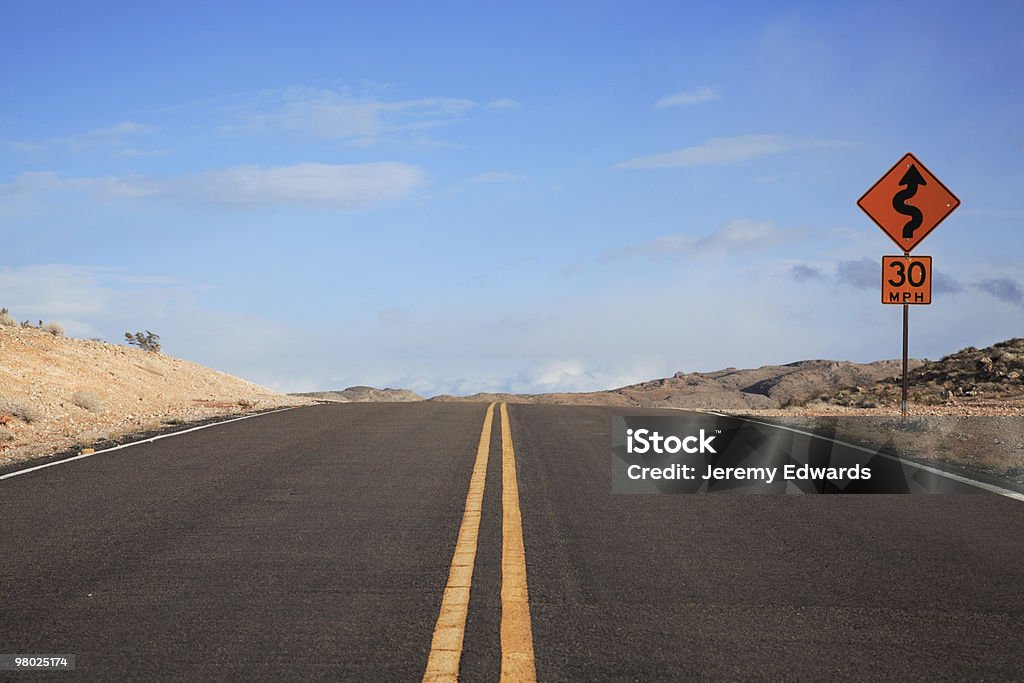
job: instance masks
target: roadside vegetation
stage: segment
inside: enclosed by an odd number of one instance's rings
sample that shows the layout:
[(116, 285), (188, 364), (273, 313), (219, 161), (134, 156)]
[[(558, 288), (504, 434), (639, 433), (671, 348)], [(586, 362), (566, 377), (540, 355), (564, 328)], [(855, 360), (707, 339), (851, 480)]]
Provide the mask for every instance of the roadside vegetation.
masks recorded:
[(126, 331), (124, 336), (127, 344), (135, 346), (145, 351), (158, 353), (161, 347), (160, 336), (148, 330), (144, 332), (136, 332), (133, 334)]

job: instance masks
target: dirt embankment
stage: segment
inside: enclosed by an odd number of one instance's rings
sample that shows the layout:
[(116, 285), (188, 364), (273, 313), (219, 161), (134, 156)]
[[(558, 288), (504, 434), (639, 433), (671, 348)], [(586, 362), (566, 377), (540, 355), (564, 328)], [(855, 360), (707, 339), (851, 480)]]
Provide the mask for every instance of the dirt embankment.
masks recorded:
[(60, 337), (36, 328), (0, 326), (0, 466), (130, 434), (221, 415), (239, 414), (280, 407), (313, 403), (310, 399), (285, 395), (191, 362), (156, 353), (107, 343)]

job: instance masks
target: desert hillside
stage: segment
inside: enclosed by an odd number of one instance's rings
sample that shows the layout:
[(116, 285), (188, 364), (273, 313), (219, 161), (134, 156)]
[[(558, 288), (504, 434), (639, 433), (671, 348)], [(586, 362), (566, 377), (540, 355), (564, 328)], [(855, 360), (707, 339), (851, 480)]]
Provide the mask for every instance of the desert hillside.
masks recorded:
[(36, 328), (0, 325), (0, 466), (37, 455), (58, 452), (129, 434), (219, 415), (256, 411), (276, 407), (311, 403), (309, 399), (284, 395), (229, 375), (159, 353), (96, 341), (65, 338)]
[[(900, 361), (879, 361), (863, 364), (842, 361), (810, 360), (783, 365), (764, 366), (756, 369), (740, 369), (732, 368), (706, 373), (676, 373), (673, 377), (653, 380), (616, 389), (595, 392), (528, 395), (482, 394), (466, 397), (441, 396), (431, 400), (506, 400), (511, 402), (618, 405), (623, 406), (726, 410), (736, 411), (778, 408), (797, 404), (822, 395), (828, 395), (846, 386), (871, 384), (900, 372)], [(921, 361), (913, 360), (912, 367), (920, 365)]]
[[(927, 406), (1003, 405), (1008, 406), (1024, 406), (1024, 338), (1014, 338), (980, 349), (968, 347), (935, 361), (928, 361), (916, 365), (908, 374), (908, 395), (911, 403)], [(819, 402), (845, 406), (897, 405), (901, 398), (902, 386), (900, 377), (887, 377), (868, 386), (852, 386), (860, 382), (821, 398)]]
[[(827, 360), (810, 360), (750, 369), (729, 368), (708, 373), (684, 373), (610, 390), (582, 393), (522, 394), (477, 394), (465, 397), (437, 396), (432, 401), (506, 401), (511, 402), (604, 405), (661, 408), (700, 409), (750, 414), (801, 413), (844, 414), (852, 412), (888, 414), (899, 408), (901, 389), (901, 360), (886, 360), (867, 363)], [(1020, 415), (1024, 410), (1024, 339), (1012, 339), (981, 349), (969, 347), (935, 361), (909, 360), (909, 395), (912, 412), (934, 414)]]

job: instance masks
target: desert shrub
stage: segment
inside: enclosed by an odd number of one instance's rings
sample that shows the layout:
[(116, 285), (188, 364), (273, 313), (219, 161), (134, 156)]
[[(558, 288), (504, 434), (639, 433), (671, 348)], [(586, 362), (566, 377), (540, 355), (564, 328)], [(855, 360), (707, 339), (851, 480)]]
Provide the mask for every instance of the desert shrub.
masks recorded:
[(42, 330), (51, 334), (56, 337), (63, 337), (65, 333), (63, 326), (56, 322), (51, 321), (40, 326)]
[(153, 352), (159, 352), (161, 347), (160, 336), (146, 329), (145, 333), (141, 332), (137, 332), (133, 334), (126, 332), (125, 337), (126, 343), (136, 346), (143, 350)]
[(17, 322), (15, 318), (9, 314), (8, 308), (0, 308), (0, 326), (7, 326), (12, 327), (17, 326)]
[(72, 397), (72, 401), (75, 405), (94, 413), (101, 413), (104, 409), (104, 404), (101, 398), (93, 392), (85, 390), (76, 391)]
[(12, 441), (15, 437), (11, 432), (5, 429), (0, 428), (0, 443)]
[(8, 399), (0, 398), (0, 414), (6, 414), (28, 423), (33, 422), (39, 419), (39, 413), (37, 409), (30, 405), (17, 402)]

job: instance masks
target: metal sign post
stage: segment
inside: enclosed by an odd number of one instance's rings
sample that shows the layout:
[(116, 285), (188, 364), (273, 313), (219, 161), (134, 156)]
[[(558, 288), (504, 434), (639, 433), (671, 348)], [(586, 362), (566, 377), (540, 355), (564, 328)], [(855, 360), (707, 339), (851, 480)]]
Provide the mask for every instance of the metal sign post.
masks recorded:
[[(903, 316), (901, 418), (906, 421), (908, 414), (908, 363), (909, 307), (913, 304), (931, 304), (931, 257), (911, 257), (910, 252), (950, 214), (959, 206), (960, 200), (915, 157), (908, 152), (857, 201), (858, 206), (903, 250), (903, 256), (882, 256), (882, 304), (903, 304)], [(891, 277), (886, 276), (891, 269)]]
[(908, 345), (909, 323), (909, 304), (903, 304), (903, 322), (902, 389), (901, 412), (901, 419), (906, 420), (908, 413)]

